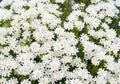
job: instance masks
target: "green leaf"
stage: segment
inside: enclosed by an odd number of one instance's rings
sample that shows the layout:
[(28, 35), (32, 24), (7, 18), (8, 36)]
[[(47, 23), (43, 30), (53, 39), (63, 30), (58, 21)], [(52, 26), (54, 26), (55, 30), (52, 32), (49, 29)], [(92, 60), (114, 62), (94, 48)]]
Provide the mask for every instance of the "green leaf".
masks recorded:
[(100, 68), (104, 68), (105, 67), (105, 63), (107, 63), (103, 60), (101, 61), (100, 62), (98, 67)]
[(83, 49), (84, 51), (84, 49), (83, 45), (79, 42), (78, 43), (76, 46), (77, 47), (79, 52), (77, 54), (78, 57), (81, 58), (82, 63), (84, 60), (84, 54), (85, 56)]
[(11, 27), (11, 23), (12, 19), (7, 19), (9, 20), (4, 20), (0, 21), (0, 27), (8, 27), (6, 28)]
[(59, 5), (61, 10), (63, 13), (60, 17), (62, 21), (63, 24), (64, 20), (65, 22), (67, 17), (70, 13), (71, 11), (72, 13), (71, 7), (68, 6), (70, 6), (68, 2), (66, 1), (62, 4), (60, 3)]
[(68, 68), (69, 72), (73, 72), (77, 67), (75, 66), (69, 65), (69, 70)]
[(27, 22), (30, 23), (31, 21), (31, 19), (29, 18), (27, 18)]
[(31, 7), (28, 6), (23, 6), (24, 9), (27, 10)]
[(76, 28), (71, 29), (73, 30), (69, 30), (75, 34), (76, 38), (79, 38), (80, 36), (80, 31)]
[(9, 10), (11, 6), (12, 5), (8, 5), (4, 7), (5, 9)]
[(16, 54), (17, 55), (13, 50), (10, 50), (9, 53), (13, 58), (16, 58)]
[(80, 35), (84, 33), (84, 34), (88, 34), (88, 29), (86, 23), (85, 26), (80, 32)]
[(117, 28), (116, 30), (117, 36), (120, 36), (120, 28)]
[(44, 55), (45, 54), (41, 54), (39, 55), (33, 60), (37, 62), (36, 63), (42, 62), (42, 58)]
[(51, 3), (54, 3), (56, 1), (54, 0), (50, 0)]
[(38, 81), (39, 80), (33, 80), (32, 79), (31, 84), (39, 84)]
[(40, 13), (37, 17), (37, 19), (41, 19), (42, 17), (41, 18)]
[(87, 64), (87, 68), (89, 72), (90, 72), (92, 76), (97, 76), (98, 68), (99, 70), (98, 66), (93, 65), (91, 62), (91, 60), (86, 61), (89, 62)]
[(94, 44), (98, 45), (103, 46), (100, 42), (100, 38), (96, 38), (92, 36), (89, 35), (89, 41), (94, 42)]
[(0, 46), (5, 47), (9, 46), (9, 44), (7, 43), (3, 44), (0, 44)]

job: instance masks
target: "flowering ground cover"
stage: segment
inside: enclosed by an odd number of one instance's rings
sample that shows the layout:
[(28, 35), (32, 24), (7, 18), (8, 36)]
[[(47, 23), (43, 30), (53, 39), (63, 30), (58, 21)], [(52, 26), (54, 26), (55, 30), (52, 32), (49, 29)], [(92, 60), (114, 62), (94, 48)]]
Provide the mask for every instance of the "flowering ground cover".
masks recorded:
[(2, 0), (0, 3), (0, 84), (120, 84), (120, 0)]

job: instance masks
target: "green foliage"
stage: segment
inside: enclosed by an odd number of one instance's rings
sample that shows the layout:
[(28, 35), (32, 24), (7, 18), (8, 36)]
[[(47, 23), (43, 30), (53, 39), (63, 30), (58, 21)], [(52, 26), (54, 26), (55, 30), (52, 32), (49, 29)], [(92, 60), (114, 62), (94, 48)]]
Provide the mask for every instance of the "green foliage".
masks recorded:
[(109, 51), (105, 54), (108, 55), (109, 55), (114, 57), (114, 61), (118, 62), (120, 58), (120, 49), (117, 53), (117, 55), (115, 55), (113, 51)]
[(72, 66), (70, 63), (66, 63), (66, 66), (70, 66), (69, 67), (68, 71), (71, 72), (73, 72), (77, 67), (76, 66)]
[[(33, 34), (29, 35), (31, 36), (28, 36), (26, 40), (22, 40), (20, 43), (21, 46), (26, 46), (26, 45), (30, 46), (34, 41), (35, 43), (35, 37), (34, 39)], [(22, 33), (24, 32), (22, 28), (21, 29), (21, 30), (19, 34), (19, 38), (18, 36), (17, 40), (21, 40), (23, 38)], [(30, 26), (29, 30), (32, 34), (34, 30), (35, 31), (32, 27), (31, 27)]]
[(116, 28), (118, 29), (115, 29), (118, 37), (119, 35), (120, 37), (120, 28)]
[(31, 19), (29, 18), (27, 18), (27, 22), (30, 23), (31, 21)]
[(42, 17), (41, 18), (40, 13), (37, 17), (37, 19), (41, 19)]
[(62, 5), (60, 2), (59, 7), (60, 5), (60, 11), (64, 12), (63, 13), (60, 17), (62, 21), (62, 22), (66, 21), (67, 16), (70, 14), (71, 10), (71, 9), (68, 4), (70, 4), (65, 1)]
[(54, 0), (50, 0), (51, 3), (54, 3), (56, 1)]
[(84, 18), (82, 16), (78, 16), (78, 20), (83, 21)]
[(25, 75), (16, 75), (18, 79), (18, 80), (20, 84), (22, 80), (30, 78), (29, 77), (29, 75), (23, 76)]
[(84, 33), (85, 34), (89, 33), (88, 32), (88, 28), (86, 23), (85, 26), (80, 32), (80, 35)]
[(21, 42), (20, 43), (21, 46), (26, 46), (27, 45), (29, 46), (36, 40), (34, 39), (31, 37), (32, 38), (28, 37), (25, 41)]
[(12, 50), (11, 51), (10, 49), (9, 54), (15, 59), (17, 54)]
[(8, 5), (4, 7), (5, 9), (9, 10), (11, 6), (12, 5)]
[(22, 81), (29, 78), (29, 75), (23, 75), (17, 74), (13, 69), (11, 73), (7, 78), (6, 76), (7, 80), (11, 80), (10, 79), (15, 77), (16, 79), (17, 77), (18, 83), (19, 84), (21, 84)]
[(24, 32), (22, 28), (20, 28), (19, 37), (16, 39), (19, 40), (23, 38), (22, 33)]
[(32, 34), (35, 30), (35, 28), (34, 30), (31, 26), (28, 31), (30, 31)]
[(33, 80), (32, 79), (31, 84), (39, 84), (38, 81), (39, 80)]
[(45, 54), (41, 54), (39, 55), (33, 60), (37, 62), (35, 63), (42, 62), (42, 58), (44, 55)]
[(76, 66), (74, 66), (70, 65), (68, 70), (70, 71), (68, 72), (73, 72), (76, 68)]
[(117, 56), (115, 56), (115, 61), (117, 61), (118, 62), (120, 58), (120, 49), (117, 54)]
[(92, 36), (89, 36), (89, 41), (94, 42), (94, 44), (98, 45), (103, 46), (100, 42), (100, 38), (96, 38)]
[(27, 10), (31, 7), (28, 6), (23, 6), (24, 9)]
[(91, 60), (86, 61), (89, 63), (87, 63), (87, 67), (88, 71), (92, 74), (91, 75), (95, 76), (93, 77), (97, 76), (97, 73), (100, 68), (104, 68), (106, 62), (104, 60), (100, 61), (99, 65), (97, 66), (93, 65), (91, 62)]
[(80, 30), (77, 29), (77, 28), (73, 28), (75, 29), (69, 30), (75, 34), (76, 38), (79, 38), (80, 34)]
[(79, 42), (78, 43), (76, 46), (77, 47), (79, 52), (78, 51), (77, 55), (80, 59), (81, 57), (81, 61), (84, 62), (84, 54), (85, 56), (83, 49), (84, 51), (84, 49), (83, 45)]
[(0, 44), (0, 47), (6, 47), (10, 45), (7, 43), (3, 44)]
[(57, 41), (58, 36), (56, 35), (58, 34), (54, 34), (54, 36), (53, 40), (56, 41)]
[(0, 21), (0, 27), (8, 27), (6, 28), (11, 27), (11, 21), (13, 20), (9, 19), (8, 20), (4, 20)]

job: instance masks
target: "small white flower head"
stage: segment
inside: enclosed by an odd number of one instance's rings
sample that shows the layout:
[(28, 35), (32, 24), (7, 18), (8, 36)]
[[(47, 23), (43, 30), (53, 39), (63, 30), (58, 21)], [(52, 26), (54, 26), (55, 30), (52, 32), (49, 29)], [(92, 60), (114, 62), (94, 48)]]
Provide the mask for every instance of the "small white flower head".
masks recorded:
[(64, 3), (66, 1), (64, 0), (55, 0), (56, 3)]
[(72, 79), (67, 81), (69, 81), (70, 82), (66, 84), (83, 84), (82, 81), (81, 81), (78, 79)]
[(50, 62), (50, 65), (51, 71), (54, 71), (59, 69), (61, 64), (59, 60), (60, 59), (55, 58), (51, 60), (53, 61)]
[(118, 25), (120, 28), (120, 22), (119, 20)]
[(95, 4), (101, 1), (102, 0), (91, 0), (91, 3), (95, 3)]
[(20, 83), (23, 84), (31, 84), (31, 81), (30, 81), (26, 79), (27, 80), (24, 80)]
[(31, 51), (34, 52), (39, 52), (40, 48), (40, 45), (36, 42), (35, 42), (31, 44), (30, 47)]
[(115, 5), (119, 7), (120, 7), (120, 0), (115, 0)]

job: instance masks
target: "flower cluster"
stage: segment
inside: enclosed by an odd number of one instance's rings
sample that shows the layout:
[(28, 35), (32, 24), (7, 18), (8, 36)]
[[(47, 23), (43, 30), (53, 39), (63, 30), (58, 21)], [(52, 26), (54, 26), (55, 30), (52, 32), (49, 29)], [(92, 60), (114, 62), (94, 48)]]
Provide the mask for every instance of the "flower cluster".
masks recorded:
[(120, 82), (120, 28), (119, 30), (120, 22), (120, 1), (118, 0), (70, 0), (72, 1), (66, 0), (2, 0), (0, 3), (0, 84), (119, 84)]

